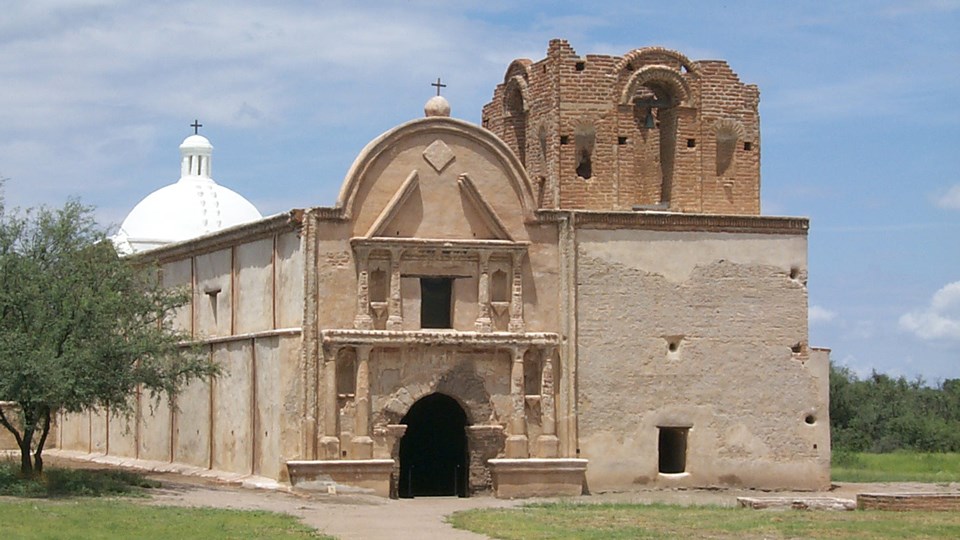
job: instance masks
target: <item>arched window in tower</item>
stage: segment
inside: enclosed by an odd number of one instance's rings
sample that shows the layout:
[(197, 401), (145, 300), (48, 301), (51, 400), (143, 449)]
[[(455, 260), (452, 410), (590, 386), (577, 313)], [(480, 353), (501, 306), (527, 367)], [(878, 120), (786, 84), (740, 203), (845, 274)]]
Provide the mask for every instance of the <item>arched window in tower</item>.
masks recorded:
[(596, 133), (596, 129), (592, 122), (582, 121), (576, 125), (574, 132), (574, 137), (576, 156), (576, 172), (578, 176), (583, 179), (589, 179), (593, 177), (592, 160), (593, 154), (595, 147)]
[(507, 85), (504, 100), (504, 120), (508, 142), (515, 151), (520, 159), (522, 164), (526, 167), (526, 109), (520, 83), (511, 81)]
[(654, 191), (659, 191), (659, 203), (669, 203), (671, 198), (672, 185), (677, 136), (677, 98), (669, 86), (654, 79), (639, 85), (634, 96), (634, 116), (640, 136), (635, 145), (637, 170), (639, 174), (641, 183), (646, 185)]

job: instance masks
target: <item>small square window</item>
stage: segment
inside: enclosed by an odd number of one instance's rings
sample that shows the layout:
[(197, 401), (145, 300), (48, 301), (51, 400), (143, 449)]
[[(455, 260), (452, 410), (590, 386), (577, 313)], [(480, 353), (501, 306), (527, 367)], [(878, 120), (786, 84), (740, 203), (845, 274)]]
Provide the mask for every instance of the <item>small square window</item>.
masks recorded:
[(569, 136), (565, 135), (562, 135), (560, 138), (560, 143), (561, 145), (565, 145), (569, 144)]
[(583, 71), (585, 68), (585, 62), (583, 61), (580, 61), (576, 62), (575, 67), (576, 71)]
[(752, 150), (752, 143), (750, 142), (745, 142), (743, 146), (744, 151), (748, 151)]
[(627, 137), (621, 136), (619, 137), (618, 138), (618, 145), (623, 145), (627, 144)]
[(692, 138), (688, 139), (687, 140), (687, 147), (690, 148), (694, 148), (696, 145), (696, 140)]
[(421, 328), (452, 328), (452, 313), (453, 309), (452, 294), (453, 278), (420, 278), (421, 290)]

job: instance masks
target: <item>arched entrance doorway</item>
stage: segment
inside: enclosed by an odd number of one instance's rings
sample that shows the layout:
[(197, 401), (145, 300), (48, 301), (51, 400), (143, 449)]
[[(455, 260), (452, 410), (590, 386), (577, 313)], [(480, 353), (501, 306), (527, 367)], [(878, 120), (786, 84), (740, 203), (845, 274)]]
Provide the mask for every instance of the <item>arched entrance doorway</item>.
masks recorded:
[(400, 422), (407, 426), (399, 447), (400, 473), (398, 491), (399, 497), (430, 496), (466, 496), (468, 472), (467, 445), (465, 428), (467, 420), (464, 410), (454, 399), (443, 394), (435, 393), (426, 396), (414, 403)]

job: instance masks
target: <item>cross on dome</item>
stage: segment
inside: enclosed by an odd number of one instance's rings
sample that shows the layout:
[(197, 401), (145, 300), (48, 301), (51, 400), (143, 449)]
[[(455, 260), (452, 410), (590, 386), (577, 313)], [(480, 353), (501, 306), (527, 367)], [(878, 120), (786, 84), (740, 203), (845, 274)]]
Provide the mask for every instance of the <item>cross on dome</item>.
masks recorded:
[(436, 82), (435, 83), (431, 83), (431, 87), (432, 86), (436, 87), (437, 91), (437, 96), (440, 96), (441, 88), (445, 88), (447, 85), (441, 83), (441, 79), (442, 78), (438, 77)]
[(195, 134), (198, 134), (199, 127), (203, 127), (203, 124), (200, 124), (197, 119), (195, 119), (193, 124), (190, 124), (190, 127), (193, 127), (194, 129)]

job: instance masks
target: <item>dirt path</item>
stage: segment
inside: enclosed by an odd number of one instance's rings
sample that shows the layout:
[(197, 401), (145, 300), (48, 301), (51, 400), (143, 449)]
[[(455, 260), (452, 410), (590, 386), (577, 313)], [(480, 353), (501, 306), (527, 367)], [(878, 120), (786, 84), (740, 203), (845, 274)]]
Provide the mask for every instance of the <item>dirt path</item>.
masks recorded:
[[(162, 487), (150, 490), (150, 499), (143, 499), (144, 504), (227, 508), (245, 510), (262, 510), (292, 514), (319, 531), (343, 539), (393, 539), (397, 538), (438, 539), (480, 539), (484, 536), (455, 529), (446, 522), (446, 516), (459, 510), (517, 506), (530, 501), (506, 501), (487, 496), (464, 498), (425, 498), (392, 500), (366, 495), (337, 495), (292, 493), (285, 491), (246, 488), (209, 478), (165, 472), (146, 475), (159, 481)], [(905, 483), (855, 484), (843, 483), (826, 492), (764, 492), (748, 490), (654, 490), (623, 493), (601, 493), (571, 499), (582, 503), (620, 502), (734, 506), (738, 496), (764, 497), (771, 496), (833, 497), (855, 499), (858, 493), (931, 492), (960, 492), (960, 483), (943, 484)], [(56, 466), (104, 468), (102, 464), (57, 458)]]
[(454, 529), (445, 519), (447, 515), (460, 510), (476, 508), (505, 507), (520, 504), (520, 501), (504, 501), (488, 497), (478, 497), (463, 499), (454, 497), (389, 500), (374, 496), (354, 495), (314, 495), (250, 489), (195, 479), (185, 482), (170, 475), (148, 475), (162, 482), (162, 487), (150, 491), (151, 498), (145, 500), (146, 504), (174, 506), (199, 506), (251, 510), (263, 510), (290, 514), (299, 518), (306, 524), (324, 533), (343, 539), (394, 539), (398, 538), (449, 539), (480, 539), (484, 536)]
[[(341, 539), (393, 539), (397, 538), (478, 539), (483, 536), (455, 529), (446, 522), (446, 516), (465, 509), (516, 506), (528, 501), (506, 501), (487, 496), (467, 498), (427, 498), (392, 500), (362, 495), (309, 495), (274, 491), (256, 490), (215, 483), (211, 480), (192, 478), (188, 480), (173, 474), (149, 475), (161, 481), (164, 487), (152, 491), (148, 504), (217, 507), (249, 510), (255, 509), (286, 513), (299, 517), (304, 523), (325, 533)], [(893, 484), (840, 484), (833, 490), (821, 493), (799, 492), (762, 492), (747, 490), (666, 490), (597, 494), (572, 499), (584, 503), (617, 502), (651, 503), (656, 502), (685, 505), (708, 505), (735, 506), (737, 496), (799, 496), (804, 497), (819, 496), (855, 499), (857, 493), (960, 491), (960, 484), (897, 483)]]

